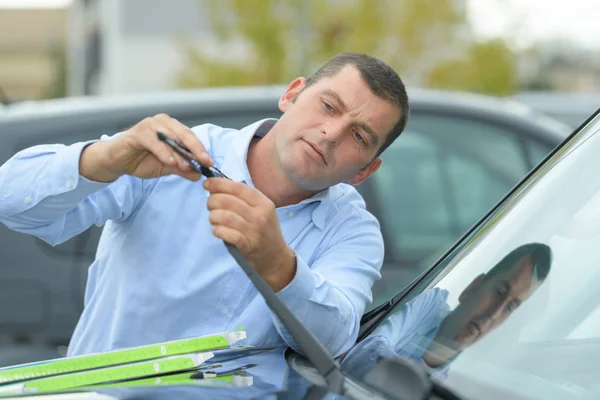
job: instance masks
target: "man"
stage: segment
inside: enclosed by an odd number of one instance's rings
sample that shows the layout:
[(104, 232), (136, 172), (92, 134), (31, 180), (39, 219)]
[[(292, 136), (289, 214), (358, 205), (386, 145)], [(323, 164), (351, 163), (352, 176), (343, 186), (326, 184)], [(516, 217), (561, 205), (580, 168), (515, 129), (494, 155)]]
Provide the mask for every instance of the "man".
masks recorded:
[[(383, 257), (383, 244), (377, 220), (367, 211), (360, 195), (344, 181), (359, 185), (379, 168), (381, 152), (403, 132), (409, 113), (407, 95), (399, 76), (381, 61), (365, 55), (346, 53), (332, 58), (308, 80), (296, 78), (278, 101), (283, 115), (279, 120), (261, 120), (239, 131), (208, 124), (189, 129), (165, 114), (145, 119), (127, 131), (101, 140), (67, 146), (58, 145), (38, 146), (20, 152), (0, 168), (0, 220), (10, 228), (37, 236), (54, 245), (62, 242), (96, 224), (105, 226), (94, 263), (90, 268), (85, 298), (85, 307), (70, 344), (68, 355), (90, 353), (230, 330), (243, 326), (250, 336), (247, 344), (261, 346), (296, 345), (227, 251), (222, 241), (232, 243), (310, 331), (335, 355), (350, 348), (357, 335), (361, 314), (372, 299), (371, 286), (378, 279)], [(159, 131), (184, 143), (198, 160), (208, 165), (215, 165), (233, 180), (202, 178), (167, 146), (156, 138)]]
[(519, 247), (508, 254), (486, 274), (479, 275), (460, 293), (458, 306), (450, 311), (447, 302), (449, 291), (438, 288), (426, 291), (407, 303), (397, 312), (393, 314), (366, 339), (358, 345), (345, 357), (342, 367), (359, 379), (374, 367), (379, 357), (401, 357), (414, 360), (429, 369), (437, 375), (444, 375), (448, 366), (462, 351), (476, 343), (509, 318), (512, 313), (535, 292), (547, 277), (551, 264), (551, 252), (548, 246), (537, 243), (531, 243)]

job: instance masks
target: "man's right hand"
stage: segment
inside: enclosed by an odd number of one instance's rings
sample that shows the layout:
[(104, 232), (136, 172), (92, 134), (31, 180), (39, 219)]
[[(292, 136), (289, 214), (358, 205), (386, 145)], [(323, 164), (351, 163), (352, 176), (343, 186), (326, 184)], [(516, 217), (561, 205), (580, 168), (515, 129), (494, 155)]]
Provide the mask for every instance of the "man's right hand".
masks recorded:
[(122, 134), (112, 140), (96, 142), (86, 147), (81, 155), (79, 165), (80, 175), (90, 180), (98, 182), (111, 182), (123, 175), (130, 175), (142, 178), (152, 178), (172, 174), (176, 174), (191, 180), (198, 180), (201, 175), (194, 170), (167, 145), (157, 138), (157, 131), (160, 131), (184, 144), (201, 163), (208, 166), (212, 166), (212, 162), (202, 143), (189, 128), (165, 114), (160, 114), (150, 118), (146, 118)]

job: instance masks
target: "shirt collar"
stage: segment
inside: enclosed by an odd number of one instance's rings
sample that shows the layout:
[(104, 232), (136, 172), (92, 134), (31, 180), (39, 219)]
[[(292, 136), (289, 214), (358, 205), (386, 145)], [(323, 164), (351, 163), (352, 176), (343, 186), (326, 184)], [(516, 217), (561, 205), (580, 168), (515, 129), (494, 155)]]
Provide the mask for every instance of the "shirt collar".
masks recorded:
[(243, 128), (239, 132), (239, 140), (232, 140), (224, 158), (222, 164), (219, 168), (228, 176), (235, 181), (243, 182), (254, 187), (247, 165), (247, 156), (250, 143), (254, 137), (264, 137), (270, 130), (277, 121), (276, 119), (268, 118), (258, 121)]

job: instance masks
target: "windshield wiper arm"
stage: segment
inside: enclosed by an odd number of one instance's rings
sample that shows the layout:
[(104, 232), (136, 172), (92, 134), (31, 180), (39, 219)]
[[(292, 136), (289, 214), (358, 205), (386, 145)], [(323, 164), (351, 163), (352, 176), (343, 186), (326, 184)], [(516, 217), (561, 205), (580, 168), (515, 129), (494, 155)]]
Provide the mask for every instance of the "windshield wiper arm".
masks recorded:
[(224, 242), (229, 252), (248, 276), (253, 284), (261, 294), (270, 308), (276, 315), (297, 344), (304, 355), (313, 365), (316, 369), (326, 381), (327, 387), (330, 391), (339, 394), (343, 394), (344, 375), (339, 364), (328, 352), (320, 342), (292, 313), (272, 289), (266, 283), (262, 278), (247, 262), (243, 256), (236, 247), (226, 242)]
[[(244, 271), (261, 294), (270, 308), (276, 315), (299, 347), (303, 354), (324, 379), (328, 390), (341, 395), (345, 394), (345, 384), (347, 380), (339, 364), (328, 352), (320, 342), (291, 312), (272, 289), (266, 283), (262, 278), (248, 263), (236, 247), (224, 241), (229, 252)], [(403, 400), (422, 400), (431, 398), (443, 400), (462, 400), (448, 390), (431, 380), (422, 366), (416, 365), (409, 361), (400, 358), (392, 360), (383, 358), (377, 364), (365, 377), (365, 383), (394, 399)], [(318, 391), (312, 394), (318, 397), (323, 393)]]

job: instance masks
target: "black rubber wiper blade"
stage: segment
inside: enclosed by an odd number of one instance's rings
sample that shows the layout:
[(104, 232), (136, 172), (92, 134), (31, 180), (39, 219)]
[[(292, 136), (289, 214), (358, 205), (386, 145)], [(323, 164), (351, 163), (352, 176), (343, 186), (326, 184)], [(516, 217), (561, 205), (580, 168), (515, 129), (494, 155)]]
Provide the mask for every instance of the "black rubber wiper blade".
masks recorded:
[(272, 289), (266, 283), (262, 278), (248, 263), (236, 247), (226, 242), (224, 242), (229, 252), (248, 276), (253, 284), (261, 294), (270, 308), (276, 315), (279, 319), (300, 349), (304, 356), (312, 363), (315, 368), (322, 376), (326, 382), (327, 388), (332, 392), (339, 394), (343, 394), (344, 383), (345, 377), (338, 362), (333, 358), (321, 343), (292, 313)]
[[(345, 377), (339, 364), (312, 333), (295, 317), (287, 307), (256, 271), (251, 267), (236, 247), (224, 241), (229, 252), (244, 271), (261, 294), (270, 308), (276, 315), (292, 337), (304, 355), (325, 381), (326, 387), (330, 392), (342, 395), (347, 394), (352, 398), (363, 398), (366, 390)], [(462, 400), (450, 391), (432, 380), (422, 366), (414, 364), (410, 360), (398, 359), (382, 359), (377, 363), (376, 367), (365, 376), (365, 384), (393, 399), (406, 400), (422, 400), (432, 398), (443, 400)], [(370, 393), (369, 399), (379, 398), (374, 393)], [(323, 393), (315, 393), (319, 397)]]

